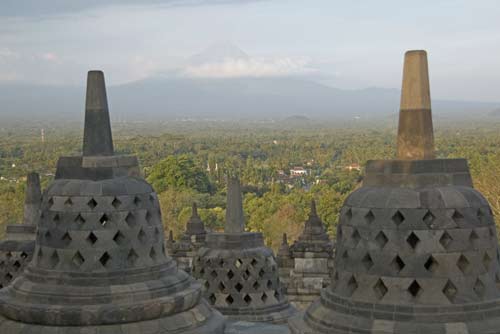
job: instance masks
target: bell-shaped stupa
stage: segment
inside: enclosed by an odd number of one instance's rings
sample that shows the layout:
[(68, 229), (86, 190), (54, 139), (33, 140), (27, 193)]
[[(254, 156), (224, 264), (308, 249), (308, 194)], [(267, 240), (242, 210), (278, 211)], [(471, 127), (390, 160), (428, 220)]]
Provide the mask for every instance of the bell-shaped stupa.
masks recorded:
[(321, 289), (327, 287), (331, 281), (331, 273), (333, 265), (333, 245), (326, 231), (324, 224), (317, 214), (316, 205), (314, 199), (311, 203), (311, 208), (309, 216), (305, 223), (303, 232), (291, 247), (291, 252), (294, 263), (294, 266), (290, 274), (290, 278), (287, 290), (287, 295), (291, 303), (299, 309), (303, 310), (319, 297)]
[(331, 287), (323, 290), (320, 299), (311, 305), (303, 315), (290, 321), (291, 333), (444, 333), (491, 334), (500, 332), (500, 273), (498, 243), (494, 219), (488, 202), (473, 186), (466, 159), (434, 159), (433, 137), (426, 51), (409, 51), (405, 58), (398, 141), (398, 160), (368, 161), (363, 185), (347, 198), (341, 211), (337, 235), (337, 246), (334, 275)]
[(41, 191), (39, 175), (33, 172), (27, 175), (24, 208), (24, 218), (22, 224), (10, 224), (6, 226), (6, 235), (4, 240), (0, 241), (0, 289), (6, 286), (20, 274), (22, 273), (26, 265), (31, 261), (35, 245), (36, 230), (39, 217), (40, 217)]
[(91, 71), (88, 75), (83, 148), (83, 157), (60, 157), (55, 178), (44, 193), (33, 261), (13, 283), (0, 291), (0, 333), (193, 333), (222, 333), (225, 327), (223, 317), (202, 299), (201, 285), (184, 272), (177, 269), (174, 261), (166, 254), (161, 214), (157, 197), (151, 186), (140, 176), (137, 157), (114, 155), (103, 72)]
[(285, 323), (296, 311), (287, 301), (280, 283), (278, 268), (275, 257), (271, 249), (265, 247), (262, 234), (255, 232), (245, 232), (245, 225), (240, 184), (238, 178), (230, 177), (228, 181), (225, 233), (208, 233), (206, 239), (206, 246), (200, 249), (194, 263), (193, 275), (199, 279), (205, 286), (204, 295), (211, 305), (232, 320), (274, 323)]

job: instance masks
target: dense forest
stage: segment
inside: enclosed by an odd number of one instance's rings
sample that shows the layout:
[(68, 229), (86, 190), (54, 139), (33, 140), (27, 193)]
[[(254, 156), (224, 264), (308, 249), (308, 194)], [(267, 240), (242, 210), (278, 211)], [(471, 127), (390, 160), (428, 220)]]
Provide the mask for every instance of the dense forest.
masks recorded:
[[(330, 234), (334, 236), (339, 210), (346, 196), (362, 182), (364, 162), (371, 159), (389, 159), (394, 157), (396, 122), (370, 122), (318, 123), (305, 119), (298, 118), (280, 122), (243, 122), (181, 121), (159, 124), (114, 122), (115, 151), (119, 154), (133, 154), (139, 157), (144, 175), (159, 194), (165, 229), (172, 230), (175, 237), (180, 235), (189, 216), (192, 202), (197, 202), (201, 216), (209, 230), (220, 230), (223, 226), (225, 211), (225, 174), (238, 173), (243, 185), (247, 229), (255, 231), (262, 231), (268, 245), (276, 249), (281, 241), (281, 233), (287, 232), (291, 241), (299, 234), (309, 211), (309, 201), (316, 198), (319, 215), (325, 223)], [(46, 187), (53, 177), (58, 156), (81, 154), (81, 124), (48, 124), (16, 124), (0, 129), (0, 237), (6, 224), (21, 222), (26, 173), (33, 170), (41, 173), (42, 187)], [(489, 200), (496, 216), (500, 218), (500, 122), (492, 118), (492, 122), (464, 123), (437, 122), (435, 131), (437, 155), (441, 157), (464, 157), (468, 159), (475, 185)]]

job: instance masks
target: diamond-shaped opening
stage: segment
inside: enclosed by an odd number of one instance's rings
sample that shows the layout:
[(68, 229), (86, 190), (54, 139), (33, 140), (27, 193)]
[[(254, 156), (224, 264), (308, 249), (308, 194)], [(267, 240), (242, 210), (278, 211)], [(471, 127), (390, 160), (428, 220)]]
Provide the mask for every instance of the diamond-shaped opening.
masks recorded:
[(442, 245), (444, 249), (448, 249), (448, 248), (453, 240), (451, 236), (449, 235), (447, 231), (444, 231), (439, 241), (441, 245)]
[(109, 217), (105, 214), (103, 214), (99, 220), (100, 223), (102, 227), (106, 226), (109, 221)]
[(251, 265), (255, 267), (258, 263), (258, 262), (254, 257), (250, 263)]
[(226, 290), (226, 286), (222, 283), (224, 282), (220, 282), (218, 286), (218, 287), (221, 292), (224, 292)]
[(281, 297), (280, 293), (276, 290), (275, 289), (274, 296), (277, 301), (278, 301), (282, 298)]
[(111, 203), (114, 208), (117, 209), (121, 206), (122, 203), (116, 196)]
[(377, 235), (375, 239), (376, 242), (378, 246), (382, 249), (383, 249), (388, 242), (388, 238), (387, 237), (382, 230)]
[(13, 279), (13, 277), (11, 273), (6, 273), (5, 277), (4, 275), (6, 281), (9, 282)]
[(472, 245), (476, 245), (476, 244), (479, 240), (480, 239), (476, 231), (474, 230), (472, 230), (469, 237), (469, 241), (470, 241)]
[(243, 263), (241, 259), (237, 259), (235, 262), (235, 266), (236, 268), (240, 268), (241, 267)]
[(105, 267), (110, 263), (111, 257), (106, 251), (100, 258), (99, 261), (102, 265), (103, 266)]
[(409, 244), (412, 249), (416, 249), (417, 245), (419, 244), (420, 240), (417, 235), (413, 232), (407, 237), (406, 241), (407, 241), (408, 245)]
[(10, 251), (6, 253), (6, 256), (9, 260), (12, 256), (12, 253)]
[(211, 276), (214, 280), (217, 276), (218, 275), (216, 270), (212, 270), (210, 273)]
[(249, 280), (247, 279), (249, 278), (251, 274), (249, 270), (247, 269), (243, 272), (242, 276), (245, 280)]
[(146, 221), (150, 224), (152, 222), (153, 216), (150, 212), (151, 211), (147, 211), (145, 217)]
[(371, 210), (364, 216), (365, 221), (369, 224), (370, 224), (375, 220), (375, 216)]
[(461, 222), (464, 218), (464, 217), (458, 210), (454, 210), (454, 211), (451, 217), (454, 222), (457, 223)]
[(98, 240), (97, 236), (92, 232), (90, 232), (87, 238), (86, 237), (86, 241), (91, 245), (94, 245)]
[(442, 291), (445, 296), (447, 297), (450, 302), (453, 302), (456, 295), (458, 291), (455, 285), (449, 280), (448, 280), (444, 287)]
[(268, 280), (267, 283), (267, 287), (268, 289), (272, 289), (272, 287), (273, 285), (271, 280)]
[(431, 227), (432, 226), (434, 221), (436, 217), (434, 216), (430, 210), (428, 210), (425, 215), (424, 214), (423, 220), (427, 225), (427, 226)]
[(204, 285), (207, 290), (209, 289), (210, 285), (211, 284), (207, 281), (205, 281)]
[(468, 272), (470, 267), (470, 263), (466, 257), (462, 254), (457, 261), (457, 265), (458, 267), (464, 274)]
[(65, 245), (66, 246), (67, 246), (71, 243), (72, 239), (69, 233), (67, 232), (66, 232), (61, 239)]
[(222, 257), (219, 261), (219, 265), (220, 267), (224, 267), (225, 262), (223, 258)]
[(234, 302), (234, 298), (230, 295), (228, 295), (225, 300), (228, 305), (232, 305)]
[(78, 214), (75, 219), (74, 221), (79, 224), (81, 224), (85, 223), (85, 219), (80, 215), (82, 214)]
[(211, 305), (214, 305), (216, 301), (216, 298), (214, 294), (211, 294), (208, 298), (209, 301)]
[(347, 260), (349, 256), (348, 251), (349, 250), (345, 250), (342, 255), (343, 260)]
[(242, 284), (238, 282), (235, 286), (235, 289), (239, 292), (243, 289), (243, 285)]
[(353, 234), (352, 232), (352, 237), (355, 247), (358, 244), (361, 239), (361, 236), (357, 229), (354, 229)]
[(141, 204), (142, 200), (137, 196), (135, 196), (134, 199), (134, 203), (137, 207), (138, 206)]
[(351, 219), (352, 219), (353, 215), (352, 211), (350, 208), (346, 211), (345, 216), (347, 220), (348, 223)]
[(259, 273), (258, 273), (261, 278), (265, 275), (265, 271), (262, 269), (260, 269)]
[(483, 264), (486, 270), (488, 271), (490, 267), (492, 260), (488, 253), (486, 251), (483, 257)]
[(425, 263), (424, 266), (426, 270), (432, 273), (434, 273), (437, 269), (439, 265), (439, 264), (435, 258), (431, 255)]
[(52, 233), (51, 235), (50, 231), (46, 231), (45, 235), (44, 235), (46, 240), (50, 240), (52, 237)]
[(402, 270), (404, 269), (405, 265), (404, 261), (401, 259), (399, 255), (398, 255), (392, 260), (391, 265), (391, 266), (396, 273), (398, 273)]
[(231, 279), (234, 277), (234, 272), (233, 274), (232, 270), (229, 270), (227, 274), (227, 276), (230, 280)]
[(129, 212), (126, 217), (125, 220), (127, 224), (131, 227), (135, 226), (136, 225), (136, 221), (135, 216), (131, 213)]
[(264, 292), (261, 297), (262, 302), (265, 303), (266, 303), (266, 302), (268, 299), (268, 297), (266, 293)]
[(90, 198), (92, 199), (88, 201), (87, 204), (89, 208), (93, 210), (98, 204), (94, 198)]
[(362, 261), (361, 261), (367, 271), (368, 270), (374, 265), (374, 263), (369, 253), (367, 253), (362, 259)]
[(484, 296), (485, 292), (485, 286), (481, 280), (479, 279), (477, 279), (473, 288), (473, 289), (477, 295), (477, 296), (482, 298)]
[(47, 203), (48, 203), (49, 207), (49, 208), (53, 206), (54, 202), (54, 201), (53, 197), (50, 197)]
[(250, 296), (251, 295), (246, 294), (243, 299), (246, 303), (248, 305), (251, 303), (252, 299)]
[(257, 282), (259, 281), (255, 281), (253, 285), (253, 288), (256, 290), (258, 290), (260, 286), (261, 285)]
[(58, 224), (60, 221), (60, 216), (59, 214), (55, 214), (53, 218), (54, 223)]
[(378, 299), (380, 300), (387, 294), (388, 290), (388, 289), (384, 283), (381, 279), (378, 279), (378, 280), (374, 286), (373, 285), (373, 289)]
[(72, 263), (77, 267), (80, 267), (85, 261), (84, 257), (83, 257), (79, 251), (77, 251), (73, 257), (72, 259)]
[(24, 252), (23, 251), (20, 255), (20, 256), (24, 261), (27, 257), (28, 259), (28, 254)]
[(142, 228), (141, 228), (138, 234), (138, 239), (142, 244), (146, 243), (148, 238), (147, 239), (147, 235)]
[(347, 283), (348, 292), (350, 296), (351, 296), (358, 287), (358, 284), (354, 276), (351, 276)]
[(14, 267), (16, 271), (20, 269), (21, 265), (22, 264), (18, 261), (16, 261), (13, 263), (13, 267)]
[(402, 213), (398, 210), (392, 217), (392, 221), (398, 226), (404, 222), (405, 218)]
[(119, 231), (114, 235), (113, 240), (114, 242), (119, 245), (123, 245), (126, 241), (126, 238), (121, 231)]
[(152, 247), (149, 254), (150, 258), (154, 261), (158, 260), (157, 259), (157, 255), (156, 251), (154, 247)]
[(136, 253), (134, 249), (131, 249), (127, 257), (127, 261), (129, 265), (134, 265), (139, 257), (137, 253)]
[(416, 297), (421, 293), (422, 289), (421, 287), (416, 280), (414, 280), (407, 289), (410, 294), (414, 297)]
[(71, 198), (72, 197), (68, 197), (66, 201), (64, 203), (65, 206), (72, 206), (73, 204), (73, 202)]

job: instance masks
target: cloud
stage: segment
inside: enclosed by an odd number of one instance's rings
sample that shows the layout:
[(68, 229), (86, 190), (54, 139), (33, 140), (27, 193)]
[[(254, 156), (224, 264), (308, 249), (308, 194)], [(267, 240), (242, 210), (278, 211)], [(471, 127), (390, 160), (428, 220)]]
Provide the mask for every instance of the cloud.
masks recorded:
[(107, 1), (99, 0), (5, 0), (0, 11), (0, 17), (39, 17), (63, 14), (73, 13), (95, 8), (102, 7), (125, 5), (132, 5), (136, 6), (149, 5), (180, 6), (197, 6), (210, 5), (233, 4), (244, 4), (254, 2), (267, 1), (265, 0), (105, 0)]
[(201, 78), (225, 78), (248, 77), (274, 77), (291, 76), (308, 75), (316, 73), (316, 69), (309, 66), (309, 61), (305, 59), (297, 59), (286, 57), (284, 58), (265, 59), (261, 58), (227, 58), (219, 62), (212, 62), (196, 65), (190, 65), (184, 68), (183, 75), (190, 77)]

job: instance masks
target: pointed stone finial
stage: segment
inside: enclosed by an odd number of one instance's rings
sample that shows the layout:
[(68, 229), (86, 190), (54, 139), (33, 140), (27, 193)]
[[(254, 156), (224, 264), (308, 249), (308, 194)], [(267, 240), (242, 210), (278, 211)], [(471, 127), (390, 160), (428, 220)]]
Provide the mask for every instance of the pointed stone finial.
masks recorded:
[(114, 154), (110, 120), (107, 99), (104, 75), (102, 71), (89, 71), (87, 81), (85, 120), (83, 146), (83, 156), (109, 156)]
[(430, 92), (428, 69), (427, 55), (426, 51), (420, 50), (408, 51), (405, 55), (399, 122), (397, 144), (397, 153), (399, 159), (410, 160), (418, 160), (431, 159), (435, 158)]
[(287, 236), (287, 234), (285, 233), (283, 233), (282, 245), (288, 245)]
[(37, 225), (37, 222), (40, 215), (40, 208), (42, 196), (40, 183), (39, 174), (34, 172), (32, 172), (27, 175), (27, 182), (25, 195), (24, 210), (24, 224), (31, 225)]
[(173, 232), (171, 229), (169, 232), (169, 239), (167, 239), (171, 242), (174, 242)]
[(197, 217), (199, 217), (197, 209), (197, 204), (194, 202), (193, 201), (192, 208), (192, 218)]
[(239, 179), (236, 177), (228, 177), (227, 192), (227, 201), (226, 216), (225, 233), (240, 233), (244, 232), (245, 226), (245, 222), (243, 210), (241, 188)]
[(315, 200), (313, 200), (315, 199), (311, 200), (311, 205), (309, 217), (317, 217), (317, 213)]

